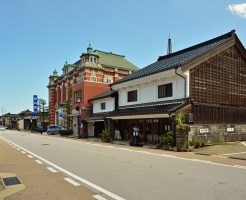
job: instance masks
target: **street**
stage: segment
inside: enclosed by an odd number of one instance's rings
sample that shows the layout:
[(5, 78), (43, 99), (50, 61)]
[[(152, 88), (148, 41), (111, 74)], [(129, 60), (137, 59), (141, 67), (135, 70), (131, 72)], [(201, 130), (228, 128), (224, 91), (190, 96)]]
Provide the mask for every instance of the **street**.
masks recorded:
[(105, 199), (149, 200), (174, 199), (178, 200), (183, 199), (246, 199), (246, 193), (245, 187), (246, 179), (246, 167), (242, 166), (231, 166), (224, 164), (217, 164), (213, 162), (201, 162), (200, 160), (184, 159), (165, 154), (164, 150), (162, 154), (152, 153), (139, 148), (131, 149), (124, 146), (89, 142), (85, 140), (73, 140), (24, 132), (6, 130), (0, 133), (0, 138), (6, 142), (12, 142), (42, 161), (70, 177), (75, 181), (97, 191), (101, 192)]

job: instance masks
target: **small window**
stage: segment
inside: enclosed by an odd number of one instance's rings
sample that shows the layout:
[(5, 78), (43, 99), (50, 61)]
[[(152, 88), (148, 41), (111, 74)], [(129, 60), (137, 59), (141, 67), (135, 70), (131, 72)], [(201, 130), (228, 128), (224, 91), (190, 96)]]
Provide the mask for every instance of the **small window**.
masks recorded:
[(81, 103), (81, 99), (82, 101), (81, 96), (82, 98), (81, 94), (81, 90), (74, 92), (74, 103)]
[(101, 102), (101, 110), (105, 110), (106, 109), (106, 105), (104, 101), (102, 104)]
[(93, 58), (91, 56), (90, 58), (90, 62), (93, 62)]
[(92, 82), (96, 82), (97, 81), (96, 77), (92, 76), (90, 78), (91, 83)]
[(132, 90), (134, 91), (129, 91), (128, 94), (128, 102), (132, 102), (137, 101), (137, 90)]
[(172, 95), (172, 83), (168, 83), (170, 84), (159, 85), (158, 88), (158, 98), (160, 98), (171, 97)]
[(112, 83), (112, 80), (108, 78), (104, 81), (109, 84)]
[(94, 62), (95, 64), (97, 59), (95, 58), (94, 58)]

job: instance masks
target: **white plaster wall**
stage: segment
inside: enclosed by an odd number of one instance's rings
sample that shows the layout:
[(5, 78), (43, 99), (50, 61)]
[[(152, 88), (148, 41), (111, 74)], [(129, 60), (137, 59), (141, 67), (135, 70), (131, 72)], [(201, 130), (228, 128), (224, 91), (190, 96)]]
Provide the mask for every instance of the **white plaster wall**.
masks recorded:
[(188, 70), (185, 72), (184, 73), (186, 77), (186, 97), (189, 97), (190, 93), (190, 71)]
[[(141, 81), (137, 84), (132, 84), (131, 86), (120, 88), (118, 88), (119, 98), (119, 106), (123, 106), (130, 105), (146, 103), (154, 102), (184, 98), (185, 96), (184, 84), (184, 79), (176, 75), (169, 75), (171, 76), (163, 77), (160, 79), (156, 79), (156, 80), (153, 78), (146, 81)], [(162, 98), (158, 98), (158, 85), (169, 84), (167, 83), (172, 83), (173, 91), (173, 96), (171, 97)], [(134, 102), (127, 102), (127, 95), (128, 91), (132, 91), (133, 90), (138, 90), (138, 100)]]
[[(111, 112), (111, 111), (115, 110), (115, 99), (114, 97), (111, 97), (107, 98), (94, 101), (93, 102), (93, 113)], [(103, 111), (101, 108), (101, 103), (104, 103), (105, 101), (105, 108)]]

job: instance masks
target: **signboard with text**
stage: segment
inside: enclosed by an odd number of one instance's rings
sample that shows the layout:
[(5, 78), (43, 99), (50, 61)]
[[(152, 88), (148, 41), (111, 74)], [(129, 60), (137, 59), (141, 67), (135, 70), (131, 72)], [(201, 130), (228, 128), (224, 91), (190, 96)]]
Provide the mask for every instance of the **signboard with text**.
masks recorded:
[(209, 131), (209, 129), (207, 128), (202, 128), (198, 131), (200, 131), (200, 133), (208, 133)]
[(33, 115), (36, 116), (37, 116), (38, 112), (38, 96), (37, 95), (33, 95)]

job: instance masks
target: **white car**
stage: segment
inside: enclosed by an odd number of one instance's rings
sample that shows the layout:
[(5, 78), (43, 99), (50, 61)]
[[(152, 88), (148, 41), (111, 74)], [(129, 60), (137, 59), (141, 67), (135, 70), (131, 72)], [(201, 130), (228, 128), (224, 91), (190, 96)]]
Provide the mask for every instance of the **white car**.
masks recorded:
[(4, 126), (0, 125), (0, 131), (4, 131), (6, 128)]

